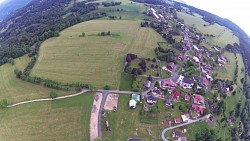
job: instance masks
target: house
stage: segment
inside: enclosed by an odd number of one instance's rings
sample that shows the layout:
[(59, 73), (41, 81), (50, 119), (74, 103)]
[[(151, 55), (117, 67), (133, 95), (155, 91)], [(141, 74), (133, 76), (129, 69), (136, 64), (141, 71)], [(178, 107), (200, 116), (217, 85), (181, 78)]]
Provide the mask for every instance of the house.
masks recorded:
[(190, 101), (190, 97), (187, 93), (185, 96), (185, 99), (186, 101)]
[(224, 57), (220, 55), (217, 55), (217, 61), (220, 63), (226, 63), (227, 61), (228, 60)]
[(193, 48), (197, 51), (199, 51), (199, 48), (195, 45), (193, 45)]
[(171, 70), (173, 70), (175, 66), (174, 62), (171, 62), (169, 63), (167, 68)]
[(192, 104), (191, 108), (195, 111), (201, 115), (205, 114), (204, 113), (205, 107), (200, 105), (194, 104)]
[(184, 122), (188, 122), (189, 118), (184, 114), (185, 115), (181, 115), (182, 121)]
[(204, 104), (204, 97), (202, 95), (196, 94), (195, 94), (193, 98), (195, 104)]
[(153, 13), (154, 17), (157, 19), (159, 19), (159, 17), (154, 11)]
[(162, 90), (160, 90), (156, 87), (151, 90), (151, 91), (153, 95), (161, 95), (164, 94), (160, 91)]
[(167, 98), (165, 102), (166, 107), (167, 106), (171, 106), (172, 104), (172, 100), (169, 98)]
[(188, 141), (187, 138), (188, 137), (179, 137), (177, 141)]
[(131, 109), (135, 109), (136, 107), (137, 102), (133, 99), (129, 101), (129, 108)]
[(172, 134), (172, 138), (175, 138), (184, 137), (183, 133), (179, 131), (174, 131)]
[(188, 78), (181, 75), (178, 79), (177, 82), (179, 81), (179, 84), (182, 88), (187, 89), (188, 87), (188, 89), (192, 88), (194, 84), (194, 80), (192, 78)]
[(182, 122), (181, 119), (182, 118), (174, 118), (175, 123), (177, 124)]
[(209, 81), (213, 81), (213, 78), (209, 75), (207, 73), (206, 77)]
[(154, 8), (151, 8), (149, 9), (153, 12), (151, 13), (156, 13), (155, 9)]
[(197, 63), (200, 63), (199, 59), (197, 58), (199, 57), (193, 56), (193, 60)]
[(144, 87), (145, 88), (150, 88), (151, 84), (151, 81), (147, 80), (146, 82), (145, 80)]
[(202, 58), (202, 54), (200, 52), (198, 55), (198, 59), (201, 60)]
[(148, 96), (150, 97), (147, 97), (147, 103), (149, 104), (153, 104), (157, 102), (157, 98), (152, 96)]
[(185, 59), (183, 54), (181, 53), (179, 54), (178, 54), (177, 58), (180, 60), (184, 60)]
[(174, 88), (178, 85), (170, 79), (165, 80), (160, 82), (162, 88)]
[(140, 95), (138, 94), (132, 94), (131, 96), (131, 100), (135, 100), (137, 102), (141, 101), (140, 100)]
[(179, 100), (180, 93), (175, 90), (173, 90), (173, 99), (177, 101), (178, 100)]
[(202, 77), (202, 81), (203, 85), (207, 88), (205, 89), (208, 89), (209, 81), (206, 79), (208, 78)]
[(170, 120), (167, 121), (167, 122), (170, 127), (172, 125), (172, 121)]

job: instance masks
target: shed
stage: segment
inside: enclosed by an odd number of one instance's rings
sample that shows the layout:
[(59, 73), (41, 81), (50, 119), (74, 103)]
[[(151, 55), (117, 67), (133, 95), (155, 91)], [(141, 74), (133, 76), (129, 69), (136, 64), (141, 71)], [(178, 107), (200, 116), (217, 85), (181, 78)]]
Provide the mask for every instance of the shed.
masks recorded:
[(137, 102), (136, 101), (132, 99), (132, 100), (129, 101), (129, 108), (133, 109), (137, 108), (136, 107)]
[(140, 100), (140, 95), (138, 94), (132, 94), (131, 96), (131, 100), (135, 100), (137, 102), (141, 101)]

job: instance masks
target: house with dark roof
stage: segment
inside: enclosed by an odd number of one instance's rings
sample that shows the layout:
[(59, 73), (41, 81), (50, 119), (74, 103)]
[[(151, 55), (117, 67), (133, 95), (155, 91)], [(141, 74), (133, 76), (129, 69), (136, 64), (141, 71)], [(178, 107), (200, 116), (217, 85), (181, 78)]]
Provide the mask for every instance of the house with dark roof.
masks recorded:
[(167, 67), (168, 69), (173, 70), (175, 66), (174, 62), (170, 62)]
[(188, 78), (181, 75), (178, 79), (177, 81), (179, 81), (179, 85), (183, 88), (185, 89), (189, 89), (193, 87), (194, 83), (194, 82), (193, 78)]
[(172, 101), (171, 98), (166, 98), (165, 103), (166, 106), (171, 106), (172, 105)]
[(152, 104), (157, 103), (157, 98), (153, 96), (149, 96), (148, 98), (147, 96), (147, 102), (148, 104)]
[(161, 90), (156, 87), (152, 89), (151, 92), (153, 95), (162, 95), (163, 93)]
[(182, 132), (178, 131), (174, 131), (172, 134), (172, 138), (175, 138), (184, 137), (184, 134)]
[(147, 80), (146, 82), (145, 80), (144, 87), (145, 88), (150, 88), (151, 84), (151, 81)]

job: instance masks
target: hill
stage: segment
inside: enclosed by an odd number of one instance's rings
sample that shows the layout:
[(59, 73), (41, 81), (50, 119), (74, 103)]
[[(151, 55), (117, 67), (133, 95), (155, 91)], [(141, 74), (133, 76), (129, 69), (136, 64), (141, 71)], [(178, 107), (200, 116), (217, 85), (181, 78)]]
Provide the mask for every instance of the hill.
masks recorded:
[(23, 7), (28, 4), (31, 0), (20, 0), (22, 1), (18, 0), (5, 0), (4, 2), (0, 4), (0, 22), (6, 18), (8, 16), (18, 9)]
[[(153, 50), (157, 45), (157, 41), (164, 41), (164, 39), (151, 28), (140, 28), (140, 21), (116, 20), (94, 20), (75, 25), (61, 32), (59, 37), (48, 39), (40, 46), (39, 57), (36, 64), (32, 70), (31, 75), (48, 78), (62, 82), (81, 82), (93, 85), (98, 88), (103, 88), (103, 86), (108, 85), (115, 89), (119, 88), (121, 74), (124, 56), (128, 53), (134, 53), (141, 57), (155, 57)], [(112, 36), (98, 36), (97, 34), (104, 31), (105, 32), (110, 31)], [(79, 37), (83, 32), (85, 32), (85, 37)]]

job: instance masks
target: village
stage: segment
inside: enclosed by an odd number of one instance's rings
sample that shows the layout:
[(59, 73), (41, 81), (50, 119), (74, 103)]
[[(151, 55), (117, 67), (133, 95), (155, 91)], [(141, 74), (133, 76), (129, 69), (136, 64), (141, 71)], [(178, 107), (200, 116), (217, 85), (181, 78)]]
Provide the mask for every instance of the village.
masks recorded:
[[(173, 15), (177, 10), (170, 7), (168, 10), (164, 7), (157, 7), (157, 11), (152, 7), (148, 7), (146, 10), (148, 15), (154, 16), (154, 22), (142, 22), (141, 26), (146, 27), (151, 26), (167, 40), (175, 49), (171, 49), (169, 46), (156, 48), (157, 59), (153, 58), (138, 58), (142, 63), (138, 64), (139, 68), (131, 68), (131, 60), (137, 59), (137, 55), (132, 55), (136, 57), (130, 57), (131, 54), (128, 54), (126, 60), (124, 70), (127, 73), (136, 77), (142, 77), (143, 83), (138, 85), (138, 90), (140, 94), (135, 93), (131, 95), (131, 99), (128, 102), (129, 108), (133, 109), (137, 108), (137, 105), (143, 104), (143, 110), (152, 114), (146, 114), (149, 119), (157, 118), (157, 116), (151, 116), (157, 111), (161, 113), (158, 109), (158, 106), (154, 109), (158, 102), (164, 103), (164, 110), (170, 115), (164, 117), (161, 122), (161, 124), (166, 124), (170, 128), (173, 126), (202, 121), (211, 122), (215, 122), (215, 116), (211, 112), (218, 116), (222, 113), (220, 103), (217, 101), (233, 91), (232, 82), (221, 80), (216, 78), (217, 72), (220, 68), (223, 68), (225, 64), (230, 63), (228, 59), (222, 55), (223, 53), (220, 46), (212, 45), (210, 49), (209, 49), (201, 44), (206, 42), (206, 37), (197, 31), (194, 28), (184, 24), (182, 19), (175, 19)], [(170, 138), (180, 141), (186, 141), (189, 139), (184, 135), (188, 132), (185, 128), (183, 131), (173, 130)], [(162, 65), (159, 72), (157, 64), (151, 64), (151, 68), (158, 73), (145, 73), (149, 70), (147, 63), (150, 64), (151, 59), (152, 61)], [(180, 36), (181, 38), (179, 42), (168, 34)], [(233, 125), (235, 119), (232, 117), (227, 120)], [(172, 52), (171, 59), (165, 59), (169, 56), (168, 52)], [(218, 90), (220, 95), (213, 94), (214, 90)], [(168, 73), (167, 77), (162, 77), (164, 72)], [(165, 58), (157, 54), (166, 54)], [(216, 85), (212, 82), (216, 79), (217, 84)], [(164, 13), (169, 10), (168, 14)], [(157, 24), (161, 24), (161, 26), (157, 26)], [(143, 67), (143, 63), (146, 65)]]

